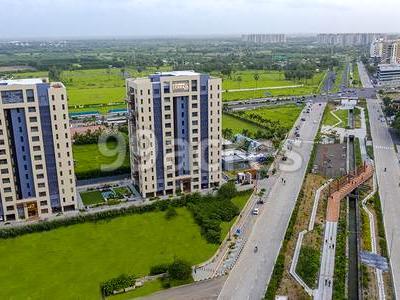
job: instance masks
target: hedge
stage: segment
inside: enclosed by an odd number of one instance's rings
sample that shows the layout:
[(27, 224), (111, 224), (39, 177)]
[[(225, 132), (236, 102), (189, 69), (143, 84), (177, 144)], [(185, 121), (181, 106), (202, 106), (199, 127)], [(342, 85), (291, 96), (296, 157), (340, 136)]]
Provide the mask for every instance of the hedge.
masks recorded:
[[(102, 220), (107, 220), (126, 215), (139, 214), (156, 211), (166, 211), (171, 207), (187, 207), (191, 211), (196, 222), (201, 228), (203, 237), (210, 243), (219, 243), (221, 238), (221, 231), (220, 224), (224, 221), (229, 222), (239, 214), (239, 210), (231, 201), (231, 199), (225, 199), (218, 196), (207, 195), (203, 196), (199, 193), (195, 193), (177, 198), (154, 202), (148, 205), (127, 207), (106, 211), (98, 212), (91, 214), (83, 214), (73, 217), (58, 219), (20, 226), (0, 229), (0, 239), (7, 239), (30, 233), (48, 231), (61, 227), (90, 222), (96, 222)], [(236, 194), (231, 194), (232, 197)]]
[(136, 276), (123, 274), (118, 277), (109, 280), (101, 284), (101, 289), (104, 296), (109, 296), (113, 294), (113, 291), (117, 291), (123, 289), (133, 286), (135, 282), (135, 277)]

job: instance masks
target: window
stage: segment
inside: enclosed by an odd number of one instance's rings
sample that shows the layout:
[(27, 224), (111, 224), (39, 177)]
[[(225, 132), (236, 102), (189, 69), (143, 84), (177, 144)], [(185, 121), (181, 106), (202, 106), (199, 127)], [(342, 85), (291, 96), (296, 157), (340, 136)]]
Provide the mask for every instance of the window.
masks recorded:
[(64, 94), (61, 94), (61, 100), (64, 100)]
[(39, 192), (39, 197), (45, 197), (46, 196), (46, 192)]
[(31, 122), (37, 122), (37, 117), (30, 117), (29, 120)]
[(35, 127), (31, 127), (31, 132), (38, 132), (39, 131), (37, 126), (33, 126)]
[(3, 178), (2, 181), (3, 184), (7, 184), (11, 182), (10, 179), (11, 178)]
[(40, 141), (40, 140), (39, 136), (32, 136), (32, 142), (36, 142)]
[(36, 108), (34, 107), (28, 107), (28, 112), (36, 112)]
[(41, 149), (41, 147), (39, 146), (33, 146), (33, 151), (40, 151)]

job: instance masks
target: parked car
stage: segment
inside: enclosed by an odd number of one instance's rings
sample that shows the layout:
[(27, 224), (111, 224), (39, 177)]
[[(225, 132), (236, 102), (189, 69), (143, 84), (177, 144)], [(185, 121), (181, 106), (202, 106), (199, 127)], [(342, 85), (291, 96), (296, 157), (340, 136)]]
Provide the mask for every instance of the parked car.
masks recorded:
[(254, 208), (252, 212), (253, 215), (259, 215), (259, 209), (258, 208)]

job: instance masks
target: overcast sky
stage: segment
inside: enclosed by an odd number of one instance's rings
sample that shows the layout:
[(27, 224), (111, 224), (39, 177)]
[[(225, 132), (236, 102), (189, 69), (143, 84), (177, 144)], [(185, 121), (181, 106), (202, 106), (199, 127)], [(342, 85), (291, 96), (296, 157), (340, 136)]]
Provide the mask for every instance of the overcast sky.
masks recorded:
[(259, 32), (260, 33), (303, 33), (326, 32), (400, 32), (399, 0), (180, 0), (32, 0), (0, 0), (0, 38), (65, 37), (106, 36), (156, 36), (191, 35), (235, 34)]

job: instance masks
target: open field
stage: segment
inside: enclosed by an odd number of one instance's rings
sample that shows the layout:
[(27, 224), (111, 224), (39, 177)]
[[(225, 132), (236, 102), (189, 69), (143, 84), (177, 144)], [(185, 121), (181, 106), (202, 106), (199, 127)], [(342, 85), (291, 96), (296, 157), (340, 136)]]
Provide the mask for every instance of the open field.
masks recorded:
[(291, 104), (289, 105), (285, 105), (273, 107), (261, 108), (252, 110), (248, 110), (244, 112), (244, 116), (247, 116), (251, 114), (255, 114), (260, 116), (265, 119), (272, 121), (279, 121), (281, 125), (286, 128), (291, 128), (298, 117), (304, 106), (300, 105)]
[[(119, 146), (118, 153), (112, 156), (106, 156), (101, 153), (98, 144), (89, 144), (87, 145), (73, 145), (73, 155), (75, 163), (74, 168), (75, 168), (75, 172), (78, 178), (86, 173), (91, 172), (100, 172), (102, 165), (106, 166), (112, 164), (117, 161), (119, 155), (125, 155), (121, 168), (130, 168), (130, 163), (129, 152), (126, 153), (127, 147)], [(117, 141), (107, 141), (107, 148), (115, 153), (117, 145)]]
[[(125, 77), (134, 77), (145, 76), (158, 71), (155, 67), (151, 67), (140, 73), (137, 70), (130, 68), (124, 70), (117, 68), (63, 71), (62, 76), (62, 80), (68, 89), (68, 101), (72, 111), (84, 111), (97, 110), (104, 115), (110, 109), (106, 108), (80, 108), (74, 106), (85, 105), (119, 103), (124, 101), (125, 95)], [(226, 77), (223, 81), (223, 90), (252, 88), (281, 87), (305, 84), (303, 87), (266, 90), (249, 91), (227, 92), (223, 92), (223, 101), (259, 98), (267, 96), (279, 96), (304, 95), (316, 93), (319, 85), (324, 76), (325, 72), (318, 72), (311, 80), (303, 80), (299, 82), (285, 80), (284, 72), (277, 71), (253, 70), (236, 71), (230, 78)], [(48, 72), (24, 72), (15, 74), (15, 78), (48, 77)], [(256, 83), (254, 77), (255, 72), (259, 75), (259, 79)], [(171, 70), (170, 66), (159, 69), (163, 71)], [(213, 74), (220, 77), (222, 74)], [(121, 72), (125, 70), (125, 74)]]
[[(152, 266), (163, 263), (171, 263), (176, 256), (193, 264), (201, 263), (212, 256), (217, 249), (219, 245), (207, 243), (202, 237), (200, 228), (195, 222), (192, 215), (187, 208), (176, 208), (177, 216), (168, 220), (163, 212), (159, 211), (140, 214), (129, 215), (109, 220), (91, 222), (63, 227), (46, 232), (28, 234), (12, 239), (0, 240), (0, 261), (2, 289), (0, 289), (0, 299), (100, 299), (99, 287), (101, 282), (118, 276), (123, 273), (135, 275), (139, 278), (148, 274)], [(160, 282), (155, 281), (131, 293), (114, 297), (118, 299), (148, 294), (162, 289)], [(231, 201), (242, 210), (251, 192), (250, 191), (234, 197)], [(221, 224), (224, 236), (234, 221)]]
[(231, 128), (234, 134), (241, 133), (243, 129), (247, 129), (248, 130), (252, 133), (254, 133), (258, 130), (257, 126), (251, 123), (243, 121), (239, 119), (229, 115), (223, 114), (222, 119), (222, 129)]
[[(228, 101), (250, 99), (272, 96), (277, 97), (282, 96), (303, 95), (307, 95), (316, 93), (320, 84), (324, 77), (325, 72), (318, 72), (313, 78), (309, 80), (299, 82), (289, 81), (285, 80), (283, 72), (273, 71), (247, 71), (236, 72), (231, 79), (224, 77), (223, 86), (224, 91), (223, 96), (223, 100)], [(304, 83), (304, 87), (297, 87), (293, 88), (291, 87), (279, 89), (260, 90), (250, 91), (243, 91), (229, 92), (230, 89), (262, 88), (269, 87), (279, 87), (300, 85)], [(254, 79), (254, 75), (256, 72), (261, 76), (257, 83)], [(238, 78), (242, 78), (242, 81), (239, 81)]]
[(95, 223), (87, 223), (60, 228), (47, 232), (35, 233), (8, 240), (0, 240), (0, 261), (2, 289), (0, 289), (0, 299), (99, 299), (99, 283), (124, 273), (140, 276), (147, 275), (152, 265), (171, 262), (175, 256), (186, 260), (193, 264), (199, 263), (210, 257), (216, 250), (218, 246), (214, 244), (208, 244), (201, 236), (200, 229), (194, 221), (190, 212), (185, 208), (179, 208), (177, 217), (167, 220), (164, 212), (155, 212), (138, 215), (132, 215)]

